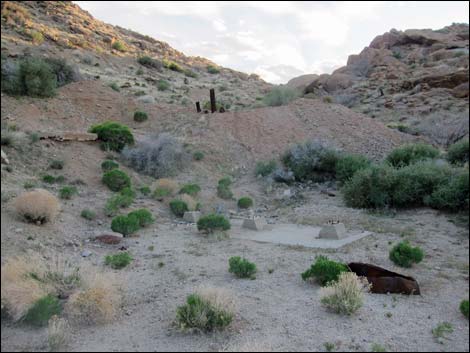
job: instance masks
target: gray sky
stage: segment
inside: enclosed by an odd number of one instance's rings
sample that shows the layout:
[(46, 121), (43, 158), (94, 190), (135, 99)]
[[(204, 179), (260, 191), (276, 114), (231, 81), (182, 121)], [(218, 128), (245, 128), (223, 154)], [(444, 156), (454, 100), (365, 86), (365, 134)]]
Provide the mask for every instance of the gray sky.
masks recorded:
[(76, 1), (76, 3), (95, 17), (108, 23), (130, 29), (169, 43), (172, 47), (189, 55), (206, 57), (223, 66), (249, 73), (256, 73), (271, 83), (284, 83), (293, 77), (308, 73), (327, 73), (346, 64), (348, 55), (360, 52), (376, 36), (392, 29), (429, 28), (438, 29), (455, 22), (469, 22), (469, 3), (465, 1), (392, 1), (388, 2), (336, 1), (303, 2), (285, 1), (255, 1), (251, 2), (225, 1), (212, 2), (208, 1)]

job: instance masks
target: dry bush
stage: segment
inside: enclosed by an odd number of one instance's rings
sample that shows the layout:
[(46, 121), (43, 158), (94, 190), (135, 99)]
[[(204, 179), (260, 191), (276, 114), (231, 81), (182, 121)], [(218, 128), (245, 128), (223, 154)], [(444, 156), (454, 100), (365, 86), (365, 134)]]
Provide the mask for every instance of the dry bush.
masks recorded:
[(368, 292), (371, 287), (365, 278), (359, 278), (355, 273), (349, 272), (343, 272), (339, 277), (338, 282), (334, 282), (329, 286), (321, 288), (321, 303), (328, 308), (339, 314), (351, 315), (364, 305), (363, 304), (364, 292)]
[(222, 350), (219, 352), (272, 352), (274, 351), (269, 343), (263, 342), (259, 342), (245, 341), (247, 342), (231, 345), (226, 347)]
[(59, 318), (58, 316), (54, 316), (49, 320), (48, 327), (48, 342), (50, 351), (58, 351), (56, 352), (64, 351), (68, 343), (70, 336), (70, 327), (67, 320), (63, 318)]
[(121, 303), (122, 297), (121, 288), (121, 283), (114, 274), (110, 273), (96, 272), (93, 268), (89, 267), (82, 274), (81, 288), (71, 295), (65, 307), (65, 311), (67, 315), (73, 323), (84, 325), (97, 324), (105, 324), (110, 322), (115, 318)]
[(157, 188), (161, 188), (167, 190), (171, 192), (171, 195), (174, 195), (177, 191), (179, 187), (177, 182), (171, 179), (165, 178), (161, 178), (156, 181), (155, 186)]
[(59, 212), (60, 208), (58, 199), (48, 191), (43, 189), (38, 189), (28, 192), (26, 192), (17, 197), (14, 203), (14, 206), (17, 213), (19, 215), (29, 222), (33, 222), (37, 224), (42, 224), (53, 220)]
[(208, 286), (201, 286), (196, 290), (196, 294), (198, 295), (220, 311), (228, 312), (234, 315), (237, 309), (237, 306), (235, 298), (232, 292), (224, 288), (220, 288)]
[(181, 201), (185, 202), (188, 207), (188, 210), (191, 211), (196, 211), (198, 207), (198, 203), (194, 198), (187, 194), (183, 194), (178, 197)]

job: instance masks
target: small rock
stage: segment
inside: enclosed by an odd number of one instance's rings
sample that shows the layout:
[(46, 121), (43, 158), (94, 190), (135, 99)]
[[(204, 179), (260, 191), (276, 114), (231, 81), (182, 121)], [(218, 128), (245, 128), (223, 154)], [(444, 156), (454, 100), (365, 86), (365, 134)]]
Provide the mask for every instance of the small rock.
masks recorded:
[(82, 257), (88, 257), (92, 255), (92, 252), (88, 250), (84, 250), (81, 254)]

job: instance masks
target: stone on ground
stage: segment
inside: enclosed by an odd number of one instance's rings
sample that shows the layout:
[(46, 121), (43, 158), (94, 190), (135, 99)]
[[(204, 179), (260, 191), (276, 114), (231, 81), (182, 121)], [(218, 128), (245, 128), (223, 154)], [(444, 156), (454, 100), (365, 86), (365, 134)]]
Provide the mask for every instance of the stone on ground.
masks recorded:
[(339, 223), (335, 224), (330, 224), (322, 227), (319, 234), (319, 238), (324, 239), (331, 239), (338, 240), (343, 239), (347, 237), (346, 229), (343, 223)]

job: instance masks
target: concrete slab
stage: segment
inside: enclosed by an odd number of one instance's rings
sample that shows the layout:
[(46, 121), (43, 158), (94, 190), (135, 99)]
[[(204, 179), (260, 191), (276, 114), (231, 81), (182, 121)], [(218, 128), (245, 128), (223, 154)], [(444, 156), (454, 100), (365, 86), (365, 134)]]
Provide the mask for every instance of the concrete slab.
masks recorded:
[(190, 212), (185, 212), (183, 216), (183, 220), (187, 222), (193, 223), (197, 223), (197, 222), (201, 216), (201, 213), (198, 211), (192, 211)]
[(266, 229), (259, 231), (248, 230), (237, 226), (241, 226), (241, 222), (232, 222), (233, 227), (231, 233), (231, 238), (248, 240), (265, 243), (270, 243), (294, 246), (301, 246), (310, 248), (331, 249), (336, 249), (368, 236), (372, 233), (370, 232), (349, 232), (345, 238), (336, 240), (334, 239), (320, 239), (319, 235), (322, 227), (305, 226), (293, 224), (283, 224), (271, 225)]

